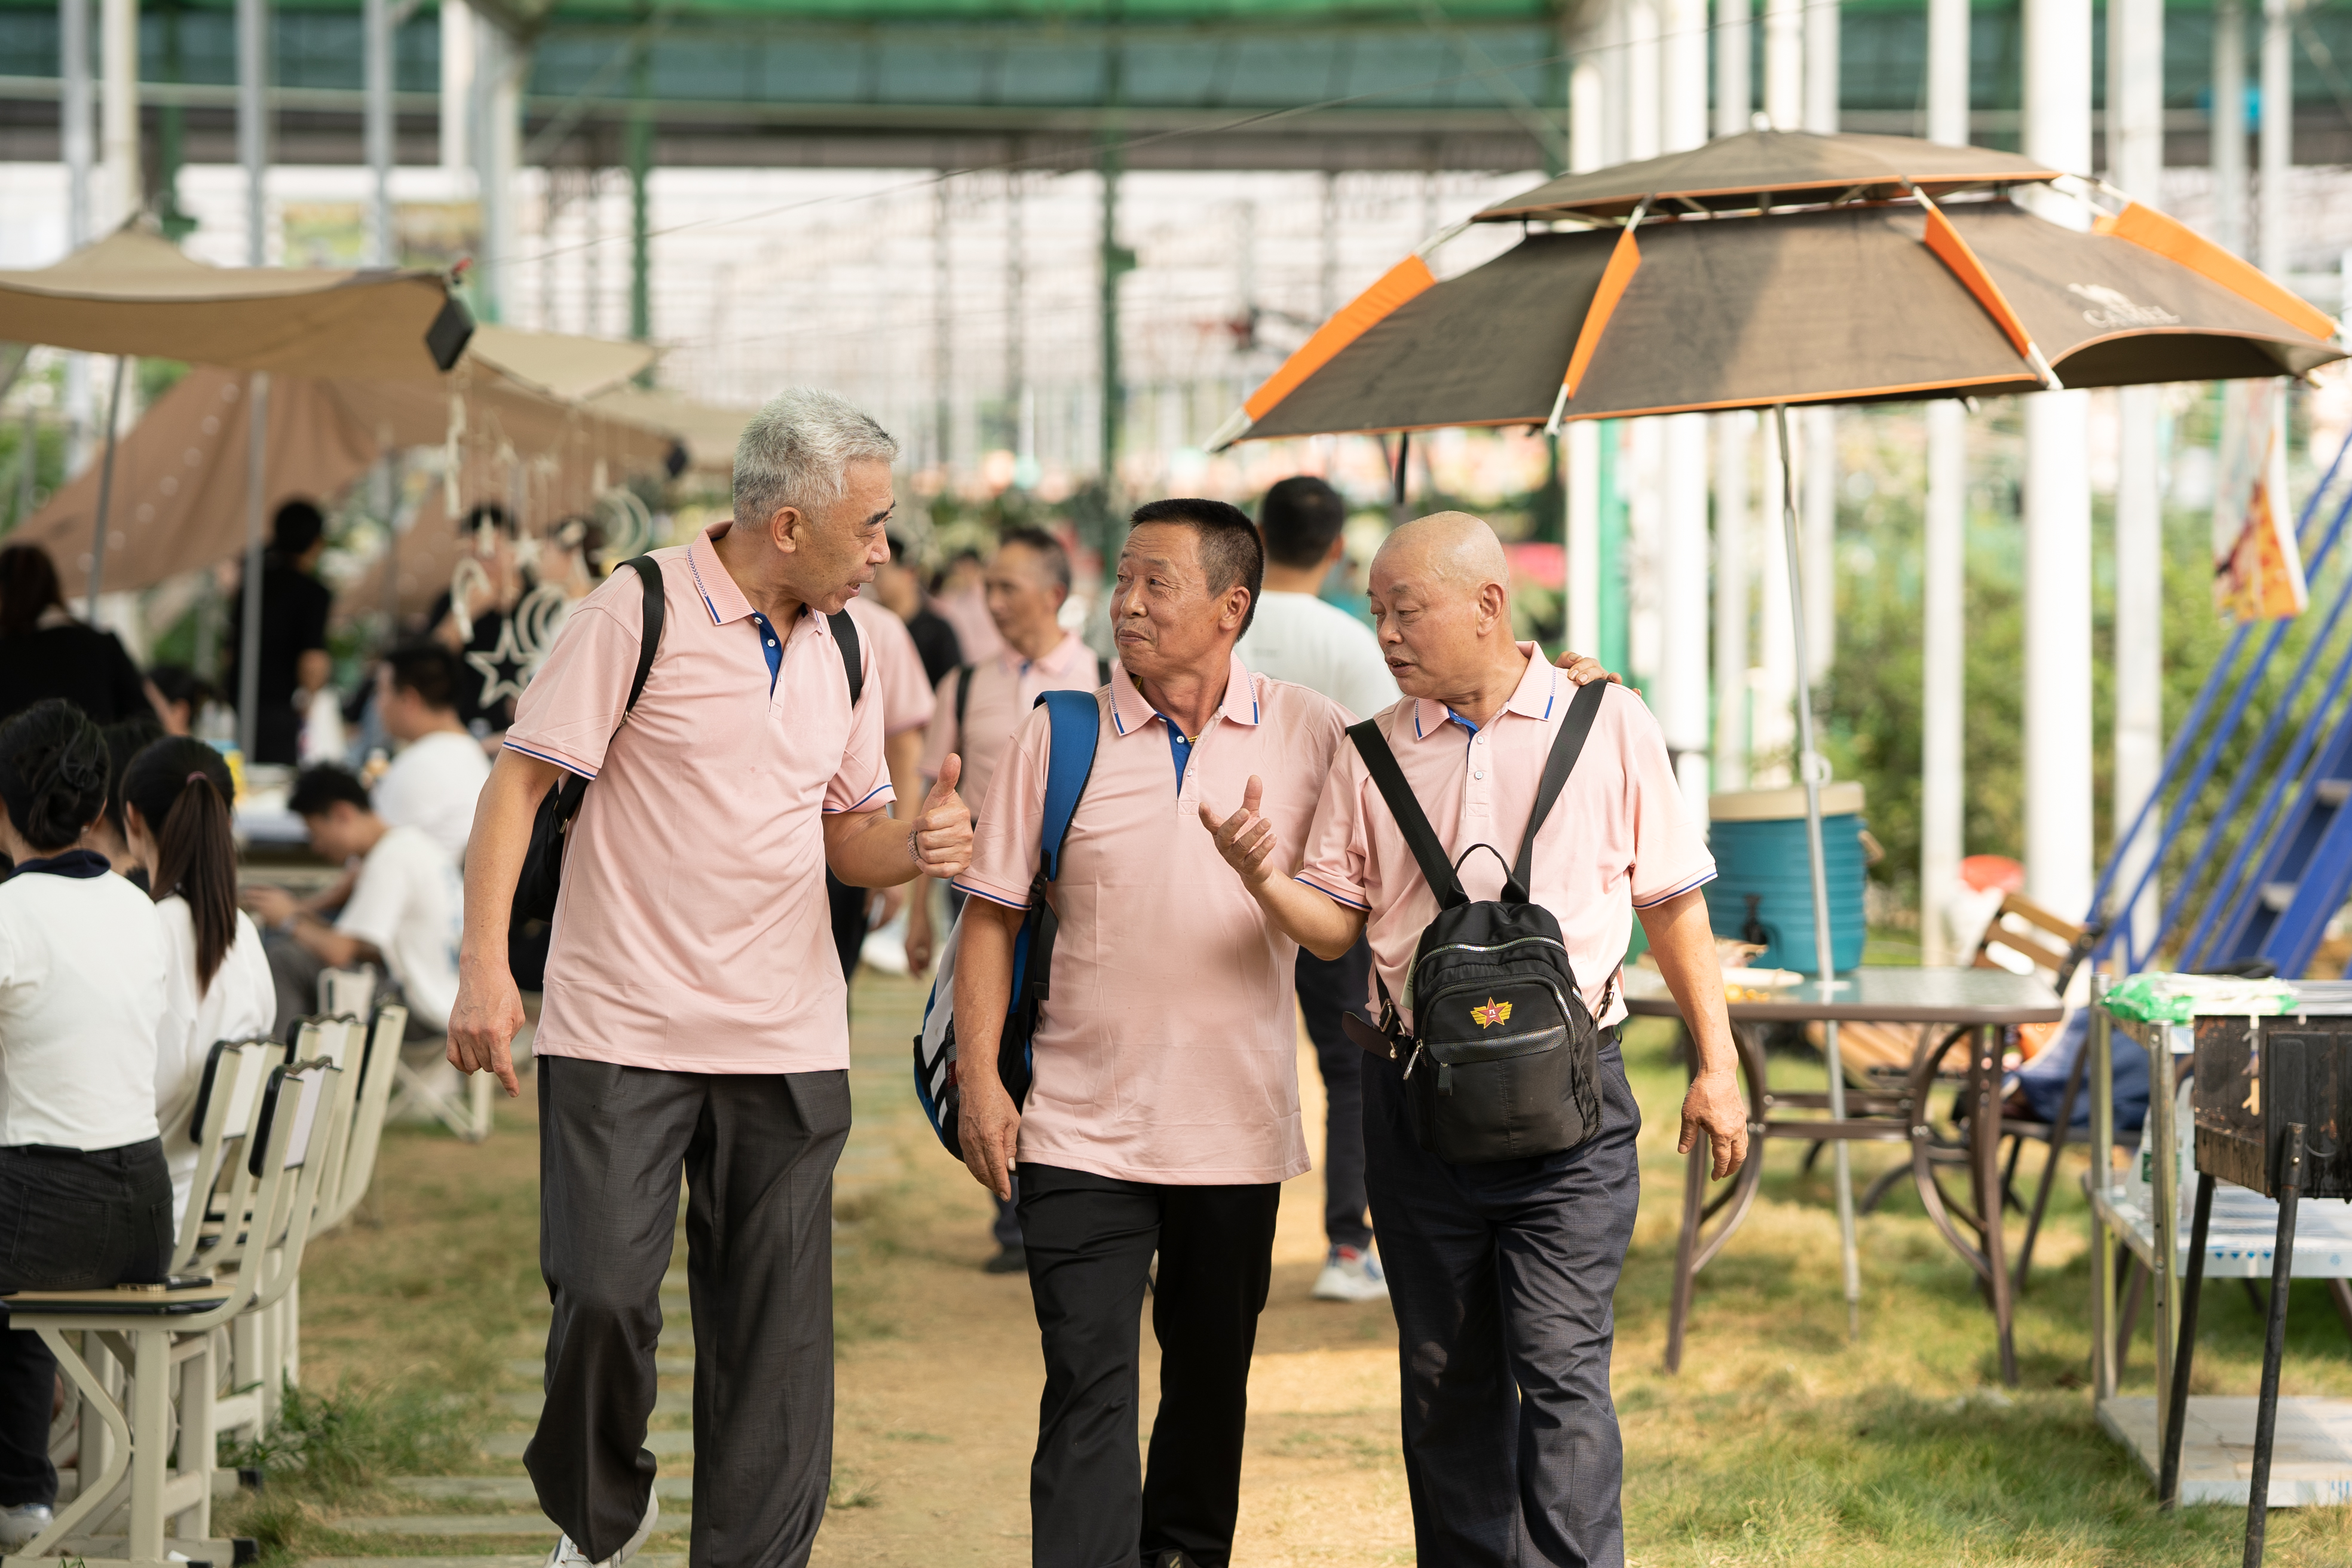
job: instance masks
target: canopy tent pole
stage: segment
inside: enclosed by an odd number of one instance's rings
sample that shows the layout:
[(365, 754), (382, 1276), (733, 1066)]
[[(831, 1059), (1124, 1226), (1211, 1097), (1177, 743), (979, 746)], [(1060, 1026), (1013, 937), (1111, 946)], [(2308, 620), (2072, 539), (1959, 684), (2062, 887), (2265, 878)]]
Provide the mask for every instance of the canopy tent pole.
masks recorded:
[[(1832, 999), (1836, 986), (1826, 874), (1821, 794), (1822, 769), (1815, 750), (1811, 704), (1802, 557), (1800, 547), (1797, 508), (1791, 473), (1787, 405), (1775, 404), (1773, 413), (1780, 458), (1781, 504), (1797, 679), (1794, 684), (1798, 723), (1798, 773), (1804, 788), (1817, 966), (1823, 1002)], [(1860, 1339), (1860, 1285), (1849, 1144), (1842, 1138), (1832, 1141), (1834, 1178), (1850, 1334)], [(1847, 1117), (1837, 1022), (1823, 1022), (1830, 1118), (1842, 1123)]]
[(248, 768), (254, 763), (257, 737), (258, 667), (261, 629), (267, 438), (266, 432), (269, 386), (268, 372), (251, 372), (247, 377), (248, 467), (247, 488), (247, 531), (238, 664), (238, 715), (240, 748)]
[(94, 536), (87, 584), (85, 620), (93, 625), (97, 624), (99, 601), (103, 580), (112, 482), (118, 442), (121, 395), (128, 356), (117, 356), (107, 409), (105, 441), (94, 527)]

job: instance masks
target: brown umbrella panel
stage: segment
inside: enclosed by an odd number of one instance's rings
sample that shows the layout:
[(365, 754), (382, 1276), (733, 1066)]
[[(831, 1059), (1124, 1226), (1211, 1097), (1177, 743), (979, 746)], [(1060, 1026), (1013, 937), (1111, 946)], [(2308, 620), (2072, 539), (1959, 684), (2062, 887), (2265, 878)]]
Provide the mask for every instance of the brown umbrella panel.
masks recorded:
[[(1957, 267), (1926, 244), (1931, 212), (1916, 205), (1870, 205), (1773, 216), (1644, 223), (1636, 229), (1533, 235), (1501, 257), (1443, 283), (1411, 259), (1342, 311), (1251, 397), (1216, 442), (1315, 434), (1544, 424), (1556, 409), (1571, 420), (1815, 402), (1855, 402), (2038, 391), (2046, 385), (2024, 351), (2036, 343), (2064, 386), (2300, 374), (2346, 356), (2318, 331), (2333, 324), (2234, 258), (2165, 254), (2202, 244), (2170, 221), (2133, 207), (2115, 226), (2139, 225), (2142, 234), (2078, 232), (1994, 199), (1939, 208), (1964, 245)], [(1622, 292), (1612, 302), (1602, 289), (1614, 256)], [(1580, 357), (1572, 396), (1561, 398), (1564, 379)]]
[(1718, 138), (1700, 147), (1588, 173), (1565, 175), (1480, 211), (1475, 222), (1571, 216), (1622, 218), (1647, 202), (1654, 213), (1667, 216), (1691, 210), (1727, 211), (1895, 197), (1917, 188), (1938, 199), (1956, 191), (2057, 180), (2062, 173), (2018, 154), (1895, 136), (1766, 131)]
[(248, 370), (363, 377), (433, 375), (454, 365), (474, 327), (440, 274), (421, 271), (215, 268), (190, 258), (160, 237), (125, 228), (44, 268), (0, 272), (0, 339), (98, 353), (168, 358)]

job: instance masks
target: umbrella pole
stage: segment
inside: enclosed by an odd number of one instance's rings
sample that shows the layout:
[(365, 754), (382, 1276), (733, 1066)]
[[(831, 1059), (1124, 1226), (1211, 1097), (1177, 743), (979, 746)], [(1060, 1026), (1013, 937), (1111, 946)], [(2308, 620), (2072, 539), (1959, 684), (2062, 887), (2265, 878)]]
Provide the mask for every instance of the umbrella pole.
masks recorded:
[(118, 441), (120, 406), (127, 356), (117, 356), (108, 406), (106, 437), (100, 473), (91, 562), (88, 575), (85, 620), (95, 626), (103, 577), (112, 483)]
[(266, 430), (269, 385), (268, 372), (255, 371), (247, 376), (248, 466), (247, 498), (247, 531), (238, 663), (238, 702), (239, 744), (247, 768), (253, 766), (257, 742), (258, 667), (261, 635), (263, 561), (267, 444)]
[[(1821, 798), (1822, 772), (1817, 765), (1810, 694), (1811, 684), (1801, 561), (1786, 405), (1773, 405), (1780, 463), (1782, 513), (1794, 643), (1798, 724), (1798, 771), (1805, 792), (1809, 858), (1819, 980), (1825, 1003), (1833, 995), (1835, 984)], [(1860, 1339), (1860, 1284), (1849, 1143), (1843, 1138), (1832, 1141), (1842, 1253), (1843, 1285), (1852, 1338)], [(1838, 1122), (1846, 1119), (1845, 1096), (1837, 1022), (1824, 1019), (1823, 1031), (1831, 1117)]]

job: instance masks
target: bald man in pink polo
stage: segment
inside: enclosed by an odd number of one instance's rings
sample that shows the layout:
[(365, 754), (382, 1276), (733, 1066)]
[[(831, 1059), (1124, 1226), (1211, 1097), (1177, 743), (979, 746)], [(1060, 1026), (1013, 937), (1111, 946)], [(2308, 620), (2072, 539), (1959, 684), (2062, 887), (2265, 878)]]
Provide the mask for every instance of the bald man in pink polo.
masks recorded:
[[(1404, 1454), (1420, 1562), (1463, 1568), (1617, 1568), (1625, 1559), (1619, 1492), (1622, 1446), (1609, 1393), (1612, 1294), (1638, 1208), (1638, 1120), (1614, 1033), (1625, 1014), (1615, 976), (1637, 916), (1696, 1042), (1700, 1068), (1682, 1110), (1681, 1148), (1709, 1138), (1718, 1180), (1743, 1161), (1748, 1130), (1715, 950), (1699, 887), (1715, 874), (1700, 829), (1680, 797), (1658, 725), (1632, 692), (1612, 687), (1532, 849), (1529, 897), (1556, 919), (1585, 1005), (1601, 1030), (1598, 1131), (1560, 1152), (1487, 1163), (1453, 1163), (1423, 1147), (1411, 1129), (1401, 1061), (1365, 1056), (1362, 1066), (1368, 1186), (1399, 1326)], [(1508, 563), (1483, 521), (1450, 511), (1408, 523), (1387, 539), (1370, 568), (1370, 601), (1384, 657), (1405, 696), (1372, 720), (1471, 900), (1495, 899), (1524, 835), (1554, 739), (1568, 718), (1575, 689), (1511, 630)], [(1213, 825), (1218, 846), (1273, 925), (1328, 960), (1367, 933), (1382, 994), (1410, 1002), (1406, 975), (1438, 903), (1353, 741), (1340, 749), (1303, 838), (1249, 781), (1241, 809)], [(1397, 1026), (1409, 1037), (1414, 1016), (1402, 1005)]]
[(833, 1410), (830, 1193), (850, 1119), (845, 977), (830, 951), (824, 871), (863, 889), (961, 871), (969, 859), (970, 816), (953, 792), (954, 759), (913, 820), (889, 816), (883, 693), (844, 607), (885, 556), (895, 441), (833, 394), (798, 388), (773, 400), (744, 428), (733, 468), (735, 518), (653, 554), (661, 627), (640, 697), (629, 704), (650, 618), (643, 578), (625, 567), (579, 604), (528, 689), (478, 806), (467, 859), (467, 921), (449, 1053), (459, 1068), (493, 1071), (515, 1093), (509, 1044), (523, 1015), (506, 958), (509, 909), (540, 802), (565, 774), (590, 781), (569, 836), (535, 1041), (540, 1110), (542, 1267), (552, 1302), (543, 1414), (524, 1458), (542, 1507), (562, 1530), (548, 1568), (617, 1568), (643, 1545), (659, 1518), (645, 1432), (656, 1398), (661, 1280), (673, 1249), (683, 1175), (696, 1363), (692, 1568), (797, 1568), (807, 1562), (828, 1494)]

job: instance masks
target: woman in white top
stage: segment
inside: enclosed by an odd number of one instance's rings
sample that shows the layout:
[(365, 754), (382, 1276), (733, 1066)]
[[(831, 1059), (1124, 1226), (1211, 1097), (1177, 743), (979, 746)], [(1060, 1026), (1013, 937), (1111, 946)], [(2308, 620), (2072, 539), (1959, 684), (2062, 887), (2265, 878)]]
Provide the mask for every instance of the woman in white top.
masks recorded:
[[(71, 704), (50, 699), (0, 725), (0, 844), (15, 865), (0, 889), (0, 1229), (9, 1233), (0, 1258), (0, 1290), (76, 1289), (163, 1279), (174, 1237), (171, 1186), (153, 1105), (158, 1034), (170, 1027), (163, 926), (148, 897), (113, 871), (103, 855), (74, 847), (106, 805), (110, 758), (99, 729)], [(56, 1363), (34, 1332), (0, 1332), (0, 1543), (14, 1551), (49, 1524), (58, 1482), (47, 1453)]]
[(234, 784), (224, 757), (205, 742), (177, 736), (152, 742), (132, 757), (121, 785), (125, 835), (134, 857), (145, 868), (169, 950), (165, 979), (174, 1026), (158, 1041), (153, 1097), (173, 1189), (174, 1213), (185, 1219), (198, 1152), (192, 1117), (207, 1056), (215, 1043), (268, 1037), (274, 1023), (276, 1000), (271, 973), (258, 931), (236, 905), (236, 867), (228, 802)]

